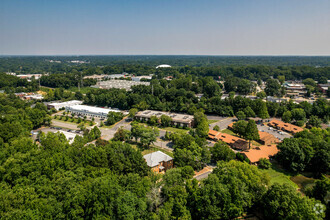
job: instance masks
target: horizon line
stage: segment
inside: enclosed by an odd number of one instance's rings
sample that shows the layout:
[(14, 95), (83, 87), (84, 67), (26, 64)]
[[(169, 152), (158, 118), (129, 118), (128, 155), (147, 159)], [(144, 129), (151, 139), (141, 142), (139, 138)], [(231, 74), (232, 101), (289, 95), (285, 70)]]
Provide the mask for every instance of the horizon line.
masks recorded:
[(5, 55), (0, 55), (0, 57), (19, 56), (68, 56), (66, 57), (73, 56), (207, 56), (222, 57), (220, 56), (227, 57), (243, 57), (241, 56), (248, 57), (261, 57), (259, 56), (268, 57), (330, 57), (330, 54), (326, 55), (314, 55), (316, 54), (310, 55), (299, 55), (295, 54), (285, 55), (276, 54), (270, 55), (261, 54), (259, 55), (248, 55), (244, 54), (230, 55), (214, 55), (208, 54), (210, 55), (200, 54), (3, 54)]

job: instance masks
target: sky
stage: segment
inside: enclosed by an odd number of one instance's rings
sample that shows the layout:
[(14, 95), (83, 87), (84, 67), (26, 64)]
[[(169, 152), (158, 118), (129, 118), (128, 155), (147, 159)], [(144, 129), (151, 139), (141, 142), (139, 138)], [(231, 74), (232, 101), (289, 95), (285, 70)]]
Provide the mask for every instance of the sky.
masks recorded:
[(149, 55), (330, 55), (330, 0), (324, 0), (115, 0), (0, 0), (0, 55)]

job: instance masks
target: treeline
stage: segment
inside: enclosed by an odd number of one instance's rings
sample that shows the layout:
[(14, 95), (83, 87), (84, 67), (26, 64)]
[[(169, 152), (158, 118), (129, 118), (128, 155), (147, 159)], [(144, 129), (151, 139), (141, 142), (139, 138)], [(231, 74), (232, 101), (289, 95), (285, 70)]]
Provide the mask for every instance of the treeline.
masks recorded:
[(34, 108), (31, 108), (27, 102), (21, 100), (14, 95), (6, 95), (0, 94), (0, 113), (2, 117), (0, 119), (0, 142), (7, 142), (20, 137), (23, 137), (29, 134), (32, 129), (37, 128), (44, 124), (49, 125), (51, 121), (51, 119), (47, 111), (46, 106), (41, 103), (37, 103)]
[(294, 135), (294, 138), (287, 138), (282, 141), (278, 146), (280, 152), (276, 156), (277, 159), (287, 170), (299, 173), (305, 171), (312, 172), (314, 176), (319, 177), (323, 174), (328, 174), (330, 171), (330, 129), (323, 130), (319, 128), (313, 128), (309, 130), (305, 130)]
[[(188, 74), (204, 76), (211, 76), (218, 79), (220, 75), (222, 79), (230, 76), (234, 76), (251, 80), (261, 79), (266, 80), (272, 77), (277, 78), (278, 75), (285, 76), (286, 80), (291, 80), (311, 78), (317, 80), (322, 77), (330, 78), (330, 73), (329, 69), (330, 63), (330, 57), (237, 57), (215, 56), (77, 56), (54, 57), (40, 56), (36, 57), (30, 56), (21, 57), (0, 57), (0, 72), (33, 73), (63, 73), (73, 73), (78, 72), (83, 75), (102, 74), (117, 74), (125, 72), (140, 75), (157, 73), (162, 77), (169, 74)], [(174, 68), (163, 68), (155, 69), (156, 66), (163, 63), (170, 64)], [(87, 62), (80, 64), (68, 63), (73, 60), (79, 60)], [(62, 61), (60, 63), (51, 63), (50, 60)]]
[[(109, 142), (98, 139), (94, 144), (86, 145), (86, 142), (100, 136), (100, 131), (95, 127), (84, 137), (77, 136), (71, 146), (63, 134), (57, 133), (40, 134), (38, 143), (34, 143), (28, 136), (29, 130), (46, 122), (47, 114), (44, 106), (40, 103), (31, 109), (28, 103), (12, 96), (0, 95), (1, 122), (0, 137), (0, 213), (1, 219), (185, 219), (231, 219), (239, 217), (247, 213), (257, 215), (267, 219), (321, 219), (327, 216), (324, 204), (324, 190), (327, 186), (327, 181), (320, 180), (314, 189), (310, 189), (308, 196), (303, 196), (289, 185), (269, 185), (269, 177), (262, 173), (257, 167), (234, 160), (234, 156), (224, 150), (224, 145), (212, 151), (211, 160), (218, 161), (217, 167), (209, 177), (199, 183), (196, 179), (191, 179), (194, 174), (193, 168), (184, 164), (178, 164), (179, 168), (169, 169), (165, 175), (152, 174), (140, 151), (128, 144), (114, 141)], [(193, 160), (204, 163), (211, 159), (206, 149), (200, 147), (205, 140), (200, 136), (177, 136), (173, 137), (176, 147), (176, 160), (181, 157), (183, 162)], [(142, 128), (137, 128), (136, 133), (141, 134), (145, 132)], [(203, 117), (198, 119), (202, 125)]]
[[(305, 102), (297, 104), (292, 101), (279, 103), (265, 102), (261, 99), (253, 100), (239, 96), (234, 97), (232, 93), (227, 99), (221, 99), (221, 87), (211, 77), (202, 77), (193, 82), (191, 77), (181, 77), (170, 81), (162, 80), (153, 80), (150, 86), (138, 86), (132, 87), (132, 91), (128, 92), (124, 90), (115, 89), (103, 90), (94, 90), (89, 92), (83, 97), (86, 104), (112, 107), (126, 110), (134, 107), (142, 110), (149, 109), (165, 111), (182, 112), (190, 114), (194, 114), (199, 109), (205, 110), (205, 113), (214, 114), (221, 116), (235, 116), (239, 111), (243, 111), (247, 117), (253, 117), (258, 116), (262, 118), (277, 117), (285, 116), (289, 114), (288, 120), (301, 126), (308, 121), (311, 116), (315, 116), (313, 120), (320, 119), (324, 122), (328, 121), (330, 117), (329, 104), (327, 100), (321, 98), (317, 100), (312, 104)], [(195, 94), (202, 93), (203, 97), (199, 99)]]
[(80, 87), (94, 85), (96, 84), (96, 80), (92, 79), (82, 79), (82, 76), (78, 73), (70, 73), (66, 74), (57, 74), (43, 75), (40, 79), (40, 85), (55, 88), (66, 88), (75, 87), (82, 86)]
[(5, 90), (6, 93), (21, 92), (30, 92), (35, 91), (39, 89), (39, 85), (37, 81), (35, 80), (31, 80), (33, 81), (29, 82), (25, 79), (21, 79), (15, 76), (4, 74), (6, 73), (0, 73), (0, 89)]

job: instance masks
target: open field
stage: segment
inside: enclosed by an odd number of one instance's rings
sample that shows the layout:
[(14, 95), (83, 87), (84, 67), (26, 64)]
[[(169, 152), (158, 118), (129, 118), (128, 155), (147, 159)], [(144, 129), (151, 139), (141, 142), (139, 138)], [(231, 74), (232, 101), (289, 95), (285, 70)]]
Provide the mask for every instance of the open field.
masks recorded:
[(281, 172), (278, 171), (272, 168), (268, 169), (261, 169), (260, 168), (261, 172), (266, 173), (269, 175), (270, 179), (270, 185), (271, 185), (275, 183), (283, 184), (286, 183), (296, 188), (298, 188), (298, 185), (292, 181), (290, 180), (291, 176), (285, 173)]

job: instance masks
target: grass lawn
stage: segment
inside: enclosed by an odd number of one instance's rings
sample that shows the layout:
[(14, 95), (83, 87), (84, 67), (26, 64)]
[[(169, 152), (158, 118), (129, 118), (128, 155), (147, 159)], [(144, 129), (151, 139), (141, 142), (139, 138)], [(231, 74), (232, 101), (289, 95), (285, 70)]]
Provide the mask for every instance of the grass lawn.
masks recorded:
[[(59, 119), (59, 115), (56, 119), (53, 117), (51, 118), (54, 120), (60, 121), (62, 122), (69, 123), (77, 125), (80, 124), (76, 122), (78, 122), (78, 119), (76, 118), (74, 118), (73, 122), (71, 118), (70, 117), (67, 121), (63, 120), (65, 119), (65, 115), (62, 119), (62, 120)], [(90, 126), (90, 121), (86, 121), (84, 124), (84, 125), (89, 126)], [(83, 122), (83, 121), (84, 120), (80, 121)], [(95, 124), (95, 122), (92, 123)]]
[(180, 134), (188, 133), (189, 130), (179, 128), (169, 127), (164, 127), (166, 128), (161, 127), (151, 126), (146, 123), (142, 123), (140, 122), (137, 124), (142, 125), (146, 126), (145, 125), (148, 127), (155, 128), (162, 130), (164, 130), (175, 133), (182, 133)]
[(266, 173), (269, 175), (270, 179), (270, 185), (277, 183), (281, 184), (286, 183), (296, 188), (299, 186), (292, 181), (290, 180), (291, 176), (285, 173), (281, 172), (278, 171), (272, 168), (268, 169), (261, 169), (260, 168), (261, 172)]
[(179, 133), (183, 134), (188, 133), (189, 130), (182, 129), (178, 128), (170, 127), (167, 127), (163, 128), (159, 128), (170, 132)]
[(239, 137), (234, 133), (234, 132), (228, 129), (223, 129), (225, 130), (221, 130), (220, 132), (228, 134)]
[(293, 176), (290, 178), (291, 180), (292, 181), (298, 185), (302, 192), (306, 189), (306, 187), (314, 185), (315, 179), (304, 176), (300, 174), (296, 176)]
[(219, 121), (220, 120), (208, 120), (208, 124), (211, 124)]

